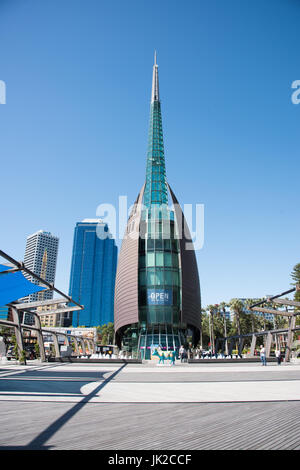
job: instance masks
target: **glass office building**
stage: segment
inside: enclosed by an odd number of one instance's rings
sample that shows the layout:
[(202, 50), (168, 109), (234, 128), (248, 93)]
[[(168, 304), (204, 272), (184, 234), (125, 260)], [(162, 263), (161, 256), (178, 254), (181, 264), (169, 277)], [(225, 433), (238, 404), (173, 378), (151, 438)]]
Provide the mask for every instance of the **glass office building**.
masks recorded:
[(69, 295), (76, 301), (84, 306), (83, 310), (74, 313), (72, 323), (74, 327), (82, 326), (93, 327), (109, 323), (114, 321), (114, 296), (115, 280), (117, 261), (117, 247), (114, 240), (109, 232), (108, 226), (99, 219), (86, 219), (81, 222), (77, 223), (75, 228), (71, 269)]
[(191, 242), (190, 234), (181, 209), (175, 196), (167, 182), (166, 175), (162, 123), (161, 106), (159, 94), (158, 69), (155, 58), (153, 74), (145, 185), (141, 189), (129, 218), (121, 249), (117, 272), (115, 296), (115, 326), (117, 343), (120, 347), (146, 359), (150, 357), (151, 348), (160, 345), (163, 350), (177, 350), (191, 335), (194, 345), (199, 341), (201, 322), (200, 286), (194, 249), (187, 249), (187, 242)]

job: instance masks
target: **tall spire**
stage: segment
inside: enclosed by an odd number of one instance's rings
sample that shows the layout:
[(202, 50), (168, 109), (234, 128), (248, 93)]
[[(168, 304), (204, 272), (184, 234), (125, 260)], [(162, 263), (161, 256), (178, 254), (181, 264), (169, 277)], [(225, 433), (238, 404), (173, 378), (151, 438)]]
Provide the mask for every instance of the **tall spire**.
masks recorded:
[(168, 204), (168, 195), (166, 177), (164, 151), (163, 136), (161, 110), (161, 106), (159, 96), (158, 67), (156, 57), (156, 51), (155, 51), (153, 68), (152, 91), (150, 110), (150, 119), (148, 141), (146, 176), (146, 181), (144, 193), (144, 205), (149, 208), (152, 204), (159, 205)]
[(154, 58), (153, 73), (152, 86), (152, 90), (151, 103), (153, 103), (155, 101), (159, 101), (159, 87), (158, 74), (157, 55), (155, 50)]

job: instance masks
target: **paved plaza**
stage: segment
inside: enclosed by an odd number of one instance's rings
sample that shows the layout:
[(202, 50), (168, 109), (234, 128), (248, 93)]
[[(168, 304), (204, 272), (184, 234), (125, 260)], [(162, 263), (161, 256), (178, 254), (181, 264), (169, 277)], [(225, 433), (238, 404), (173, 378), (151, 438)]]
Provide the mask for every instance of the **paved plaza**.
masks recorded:
[(177, 362), (175, 366), (150, 364), (112, 364), (40, 363), (32, 360), (26, 367), (16, 364), (0, 365), (0, 411), (1, 417), (0, 448), (71, 450), (105, 449), (116, 450), (134, 449), (138, 450), (249, 449), (300, 449), (300, 365), (271, 363), (264, 367), (258, 363), (220, 364), (181, 364)]

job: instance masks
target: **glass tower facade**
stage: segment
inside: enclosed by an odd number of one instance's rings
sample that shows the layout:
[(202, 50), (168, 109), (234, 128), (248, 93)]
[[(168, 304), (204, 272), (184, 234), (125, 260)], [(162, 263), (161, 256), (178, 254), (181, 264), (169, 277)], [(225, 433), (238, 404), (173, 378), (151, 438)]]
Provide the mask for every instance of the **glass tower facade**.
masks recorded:
[(80, 326), (93, 327), (105, 324), (114, 321), (114, 308), (113, 304), (117, 258), (117, 247), (114, 240), (109, 233), (108, 227), (101, 220), (95, 219), (85, 219), (83, 222), (77, 223), (75, 228), (70, 281), (69, 295), (76, 301), (85, 306), (84, 309), (73, 314), (73, 326), (76, 327)]
[(153, 69), (152, 95), (151, 99), (146, 172), (146, 179), (143, 200), (143, 208), (140, 226), (140, 232), (145, 236), (140, 238), (139, 245), (139, 318), (140, 328), (138, 342), (139, 353), (145, 358), (149, 358), (151, 347), (158, 345), (163, 349), (172, 350), (179, 347), (179, 343), (185, 341), (180, 332), (179, 326), (180, 320), (181, 290), (179, 247), (175, 230), (174, 213), (168, 207), (169, 202), (165, 163), (162, 122), (161, 107), (159, 95), (158, 68), (155, 57), (155, 63)]
[[(183, 319), (182, 312), (182, 255), (175, 210), (168, 204), (173, 201), (170, 195), (166, 175), (161, 108), (159, 93), (158, 68), (155, 57), (152, 86), (145, 185), (138, 198), (141, 203), (141, 210), (139, 220), (134, 221), (134, 215), (137, 211), (133, 210), (133, 217), (129, 217), (127, 234), (131, 226), (139, 225), (139, 235), (136, 247), (132, 241), (123, 241), (120, 257), (115, 306), (116, 324), (116, 329), (119, 333), (121, 347), (144, 359), (149, 359), (152, 350), (159, 346), (164, 350), (171, 351), (176, 350), (187, 341), (188, 325)], [(134, 277), (136, 269), (138, 273), (137, 280), (138, 295), (136, 300), (134, 292), (130, 292), (130, 279)], [(128, 286), (128, 308), (123, 305), (126, 301), (122, 285), (127, 277)], [(127, 316), (127, 325), (119, 329), (119, 323), (124, 323)], [(132, 270), (126, 266), (131, 263)], [(129, 323), (134, 317), (137, 321)], [(136, 284), (132, 282), (133, 290)], [(198, 284), (194, 283), (197, 291)], [(136, 255), (138, 259), (137, 264), (135, 260)]]

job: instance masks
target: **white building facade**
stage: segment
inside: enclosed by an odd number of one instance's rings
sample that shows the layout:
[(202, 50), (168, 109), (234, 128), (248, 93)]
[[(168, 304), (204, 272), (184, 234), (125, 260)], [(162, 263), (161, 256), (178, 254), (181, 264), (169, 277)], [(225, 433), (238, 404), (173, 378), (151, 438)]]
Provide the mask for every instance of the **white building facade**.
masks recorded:
[[(27, 237), (27, 240), (24, 259), (25, 266), (38, 276), (50, 283), (54, 284), (55, 280), (56, 269), (58, 250), (59, 238), (46, 231), (40, 230), (35, 233)], [(40, 293), (34, 293), (25, 299), (31, 302), (41, 300), (53, 299), (53, 291), (43, 291)], [(42, 285), (38, 280), (27, 274), (24, 275), (33, 283)]]

